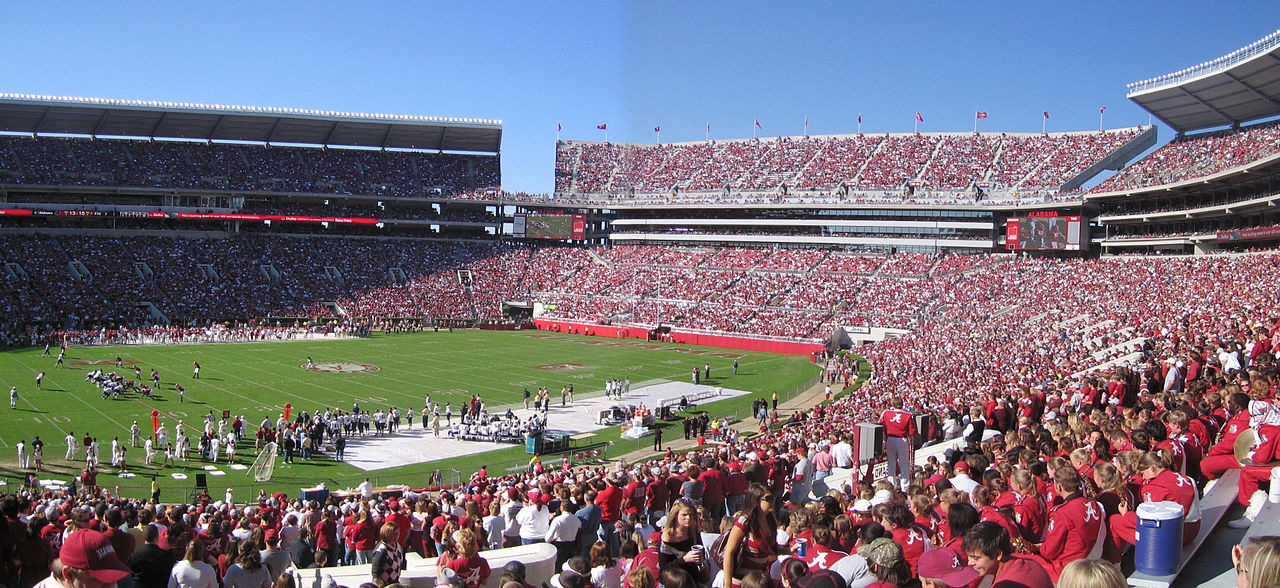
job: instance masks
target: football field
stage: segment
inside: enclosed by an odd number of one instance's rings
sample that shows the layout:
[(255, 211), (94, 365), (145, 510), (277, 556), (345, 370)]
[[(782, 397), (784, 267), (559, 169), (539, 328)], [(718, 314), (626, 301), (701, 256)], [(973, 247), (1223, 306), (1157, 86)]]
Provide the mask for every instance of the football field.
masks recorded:
[[(323, 412), (326, 408), (345, 410), (414, 409), (417, 430), (424, 401), (452, 404), (455, 418), (472, 394), (479, 394), (492, 414), (522, 404), (522, 389), (548, 386), (556, 404), (561, 386), (572, 384), (578, 399), (602, 395), (606, 379), (627, 377), (633, 382), (689, 382), (692, 368), (712, 367), (709, 384), (764, 395), (789, 390), (818, 374), (808, 357), (529, 331), (462, 331), (407, 334), (341, 340), (69, 348), (64, 368), (54, 368), (54, 357), (41, 357), (41, 348), (0, 352), (0, 389), (18, 388), (17, 406), (0, 415), (0, 477), (12, 485), (21, 479), (15, 446), (39, 436), (44, 442), (45, 478), (65, 481), (84, 464), (64, 461), (66, 434), (97, 437), (101, 462), (109, 461), (112, 438), (128, 445), (130, 425), (136, 420), (148, 436), (152, 410), (159, 411), (161, 422), (172, 432), (179, 420), (199, 429), (206, 413), (243, 415), (251, 426), (237, 453), (238, 466), (251, 465), (255, 457), (252, 433), (265, 416), (274, 422), (289, 402), (294, 411)], [(135, 497), (147, 493), (152, 474), (159, 476), (166, 501), (184, 498), (193, 485), (193, 473), (210, 472), (210, 490), (218, 497), (223, 487), (236, 486), (237, 499), (247, 499), (261, 487), (296, 495), (297, 488), (323, 482), (331, 488), (347, 488), (369, 475), (376, 483), (426, 486), (429, 472), (458, 470), (464, 478), (483, 463), (493, 472), (528, 461), (523, 447), (493, 444), (495, 452), (447, 459), (433, 459), (433, 445), (445, 442), (425, 438), (411, 450), (423, 452), (411, 464), (368, 472), (325, 456), (288, 465), (278, 462), (272, 482), (255, 485), (246, 470), (229, 467), (221, 457), (213, 466), (197, 459), (171, 467), (144, 467), (142, 449), (131, 449), (126, 460), (134, 477), (118, 478), (115, 468), (102, 464), (99, 483)], [(104, 399), (85, 374), (98, 368), (150, 385), (152, 368), (159, 372), (162, 384), (151, 399), (132, 393), (117, 399)], [(711, 414), (728, 414), (750, 404), (752, 395), (708, 404)], [(598, 431), (598, 441), (618, 440), (618, 427)], [(42, 390), (34, 390), (35, 375), (45, 371)], [(199, 380), (192, 377), (194, 361), (202, 366)], [(731, 370), (735, 358), (741, 366), (736, 377)], [(174, 385), (186, 388), (181, 402)]]

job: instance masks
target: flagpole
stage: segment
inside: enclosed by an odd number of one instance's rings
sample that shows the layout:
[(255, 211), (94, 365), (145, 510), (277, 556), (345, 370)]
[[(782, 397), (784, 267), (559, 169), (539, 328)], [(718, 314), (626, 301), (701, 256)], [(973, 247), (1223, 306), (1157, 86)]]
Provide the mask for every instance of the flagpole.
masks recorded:
[(977, 133), (977, 129), (978, 119), (977, 111), (975, 111), (974, 122), (974, 127), (973, 131), (975, 135)]
[(557, 121), (557, 133), (556, 138), (557, 136), (557, 142), (559, 142), (560, 141), (561, 125), (560, 121)]
[(918, 134), (918, 130), (919, 118), (917, 115), (913, 123), (913, 133)]
[(1046, 130), (1048, 117), (1044, 116), (1042, 116), (1042, 134), (1047, 134)]
[(707, 123), (706, 128), (706, 135), (705, 137), (707, 142), (709, 142), (709, 131), (710, 127), (709, 123)]
[(757, 132), (759, 127), (758, 124), (758, 119), (754, 119), (752, 129), (753, 127), (753, 139), (757, 139)]
[(858, 134), (861, 135), (862, 133), (862, 120), (861, 113), (859, 113), (858, 118)]

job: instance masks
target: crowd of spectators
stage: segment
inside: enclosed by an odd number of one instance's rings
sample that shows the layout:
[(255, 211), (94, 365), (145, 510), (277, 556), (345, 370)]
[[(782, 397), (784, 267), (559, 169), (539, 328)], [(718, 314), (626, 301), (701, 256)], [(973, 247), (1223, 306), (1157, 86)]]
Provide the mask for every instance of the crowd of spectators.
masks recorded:
[(1139, 129), (1044, 135), (970, 134), (920, 134), (793, 137), (654, 145), (578, 142), (559, 142), (557, 152), (556, 193), (564, 195), (605, 194), (616, 198), (649, 193), (657, 200), (716, 199), (706, 194), (718, 191), (775, 194), (785, 198), (787, 190), (833, 194), (842, 187), (857, 194), (856, 199), (871, 201), (877, 191), (886, 193), (885, 200), (895, 200), (890, 194), (915, 182), (923, 199), (972, 200), (976, 186), (1019, 192), (1024, 198), (1057, 193), (1058, 187), (1139, 135)]
[[(411, 490), (393, 501), (379, 499), (366, 487), (354, 498), (313, 505), (281, 495), (245, 500), (204, 500), (167, 509), (101, 494), (92, 497), (37, 494), (0, 502), (0, 511), (12, 521), (26, 516), (31, 539), (46, 542), (43, 559), (29, 559), (34, 584), (74, 533), (135, 527), (159, 549), (175, 552), (194, 542), (226, 551), (231, 540), (251, 542), (253, 550), (290, 552), (282, 568), (368, 561), (377, 542), (364, 534), (397, 523), (387, 548), (418, 552), (445, 567), (477, 568), (489, 548), (548, 540), (562, 553), (556, 563), (593, 576), (592, 562), (571, 562), (572, 553), (601, 552), (599, 577), (621, 576), (663, 561), (662, 546), (692, 537), (709, 548), (721, 531), (730, 545), (806, 564), (781, 566), (774, 573), (798, 579), (828, 570), (849, 584), (929, 578), (934, 550), (956, 560), (951, 570), (1008, 577), (1015, 564), (1027, 585), (1044, 586), (1071, 574), (1072, 563), (1088, 555), (1063, 548), (1058, 507), (1084, 496), (1104, 511), (1089, 532), (1108, 537), (1100, 560), (1115, 561), (1132, 537), (1132, 507), (1165, 480), (1185, 488), (1202, 475), (1193, 456), (1207, 448), (1192, 422), (1222, 424), (1224, 398), (1243, 411), (1234, 395), (1245, 390), (1264, 403), (1275, 380), (1280, 331), (1274, 311), (1280, 299), (1270, 278), (1280, 269), (1280, 255), (1272, 253), (1191, 258), (973, 259), (987, 270), (977, 275), (948, 272), (908, 279), (880, 276), (863, 277), (855, 309), (834, 314), (876, 321), (910, 316), (911, 333), (858, 347), (875, 369), (872, 380), (829, 403), (790, 415), (791, 425), (757, 435), (609, 470), (596, 466), (499, 473), (476, 472), (464, 485), (444, 491)], [(827, 496), (809, 497), (811, 484), (838, 464), (858, 422), (880, 422), (886, 409), (926, 414), (925, 440), (969, 437), (967, 449), (883, 482), (859, 479)], [(735, 320), (739, 332), (792, 337), (810, 337), (831, 310), (763, 308)], [(630, 310), (641, 323), (733, 315), (741, 306), (643, 299)], [(827, 360), (825, 374), (837, 389), (857, 367), (839, 354)], [(524, 252), (534, 259), (545, 251), (499, 251), (485, 272), (516, 265)], [(667, 553), (700, 575), (688, 586), (705, 586), (716, 570), (701, 570), (698, 557)], [(561, 295), (555, 305), (603, 308), (598, 298)], [(770, 570), (747, 557), (734, 576)], [(1147, 474), (1140, 495), (1124, 483), (1134, 474)], [(636, 247), (637, 260), (668, 259)], [(1253, 545), (1236, 556), (1257, 563)], [(766, 502), (778, 513), (753, 519)], [(629, 267), (618, 253), (610, 255), (614, 267)], [(789, 417), (766, 410), (762, 422)], [(700, 251), (697, 260), (717, 259), (714, 251)], [(581, 531), (556, 533), (575, 521)], [(1240, 501), (1255, 500), (1247, 487)]]
[(0, 182), (35, 185), (144, 187), (341, 194), (362, 194), (395, 197), (430, 197), (457, 191), (479, 190), (500, 185), (500, 164), (497, 156), (296, 147), (262, 146), (159, 141), (38, 137), (0, 137)]
[(918, 276), (927, 273), (936, 262), (938, 258), (936, 255), (915, 253), (902, 253), (888, 257), (888, 261), (879, 267), (878, 273), (882, 275), (897, 276)]
[(609, 248), (533, 247), (492, 242), (440, 242), (253, 235), (226, 239), (185, 239), (144, 236), (126, 238), (6, 235), (0, 238), (7, 302), (18, 310), (5, 321), (7, 332), (21, 332), (21, 325), (58, 324), (70, 328), (149, 325), (157, 321), (141, 303), (149, 302), (170, 318), (182, 322), (294, 316), (342, 316), (350, 318), (417, 318), (501, 319), (504, 301), (544, 303), (547, 318), (588, 323), (616, 321), (743, 334), (820, 338), (845, 321), (860, 321), (850, 326), (892, 326), (973, 321), (1006, 308), (1024, 307), (1011, 293), (1026, 291), (1029, 278), (1027, 262), (981, 256), (900, 253), (888, 256), (865, 256), (832, 251), (752, 248), (623, 246)]
[(1163, 146), (1136, 163), (1125, 168), (1096, 186), (1090, 192), (1097, 193), (1142, 188), (1167, 184), (1207, 176), (1256, 161), (1280, 152), (1280, 124), (1273, 121), (1241, 129), (1227, 130), (1181, 137)]
[[(929, 255), (909, 254), (887, 257), (849, 256), (814, 250), (746, 248), (623, 246), (609, 248), (533, 247), (486, 243), (413, 241), (253, 235), (223, 239), (187, 239), (168, 237), (0, 236), (0, 254), (13, 272), (5, 271), (6, 296), (19, 311), (9, 316), (5, 329), (20, 334), (22, 325), (57, 324), (70, 328), (152, 325), (159, 321), (143, 304), (148, 303), (179, 324), (267, 317), (316, 317), (501, 319), (504, 301), (539, 302), (549, 305), (548, 317), (589, 322), (620, 319), (645, 324), (661, 323), (683, 328), (764, 334), (775, 324), (789, 336), (813, 333), (841, 304), (852, 304), (855, 297), (884, 306), (886, 315), (901, 315), (900, 307), (938, 294), (934, 288), (910, 286), (908, 296), (897, 292), (905, 286), (889, 275), (920, 277), (934, 261)], [(849, 273), (863, 276), (880, 271), (882, 280), (850, 279)], [(57, 255), (34, 255), (37, 250)]]

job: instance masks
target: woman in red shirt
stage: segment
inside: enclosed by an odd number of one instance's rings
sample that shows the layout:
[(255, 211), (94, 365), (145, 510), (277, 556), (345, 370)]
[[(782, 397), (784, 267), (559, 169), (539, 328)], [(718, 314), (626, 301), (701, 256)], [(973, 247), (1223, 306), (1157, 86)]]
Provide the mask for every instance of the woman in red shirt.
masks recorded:
[(357, 552), (358, 556), (357, 563), (362, 564), (370, 563), (374, 550), (377, 546), (379, 536), (378, 529), (370, 519), (369, 512), (362, 508), (357, 514), (353, 523), (345, 528), (343, 533), (349, 543)]
[(464, 528), (458, 532), (458, 540), (456, 546), (457, 557), (448, 561), (442, 566), (453, 570), (457, 576), (462, 580), (465, 588), (479, 588), (487, 582), (491, 573), (490, 566), (484, 558), (478, 555), (476, 544), (476, 536), (472, 530)]
[(973, 504), (979, 514), (980, 521), (996, 523), (1004, 527), (1011, 537), (1020, 534), (1020, 530), (1010, 517), (1006, 516), (1001, 510), (992, 504), (994, 494), (990, 489), (984, 486), (979, 486), (970, 492)]
[(1015, 521), (1022, 533), (1022, 538), (1029, 542), (1036, 543), (1042, 540), (1042, 536), (1047, 517), (1047, 511), (1044, 503), (1039, 494), (1034, 476), (1028, 470), (1018, 470), (1011, 476), (1010, 483), (1011, 490), (1014, 494), (1014, 502), (1012, 506), (1015, 516)]
[[(1200, 515), (1198, 491), (1193, 480), (1170, 469), (1172, 455), (1166, 450), (1147, 452), (1138, 463), (1139, 471), (1144, 481), (1139, 494), (1141, 502), (1171, 501), (1180, 504), (1184, 513), (1184, 545), (1196, 539), (1200, 526)], [(1113, 548), (1123, 549), (1125, 544), (1135, 543), (1137, 521), (1134, 504), (1120, 503), (1117, 514), (1109, 519)]]
[(775, 495), (763, 484), (751, 483), (745, 493), (743, 512), (734, 522), (724, 547), (723, 571), (726, 578), (732, 578), (732, 588), (739, 586), (742, 578), (753, 571), (767, 572), (771, 564), (777, 559), (778, 549), (776, 542)]

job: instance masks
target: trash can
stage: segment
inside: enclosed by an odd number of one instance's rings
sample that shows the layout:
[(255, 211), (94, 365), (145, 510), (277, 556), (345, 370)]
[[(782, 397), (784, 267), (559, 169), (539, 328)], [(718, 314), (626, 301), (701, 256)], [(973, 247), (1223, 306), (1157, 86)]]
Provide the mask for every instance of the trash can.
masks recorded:
[(1184, 514), (1182, 507), (1177, 502), (1164, 501), (1143, 503), (1136, 510), (1137, 519), (1135, 553), (1134, 559), (1136, 571), (1153, 576), (1169, 575), (1176, 572), (1181, 558)]

